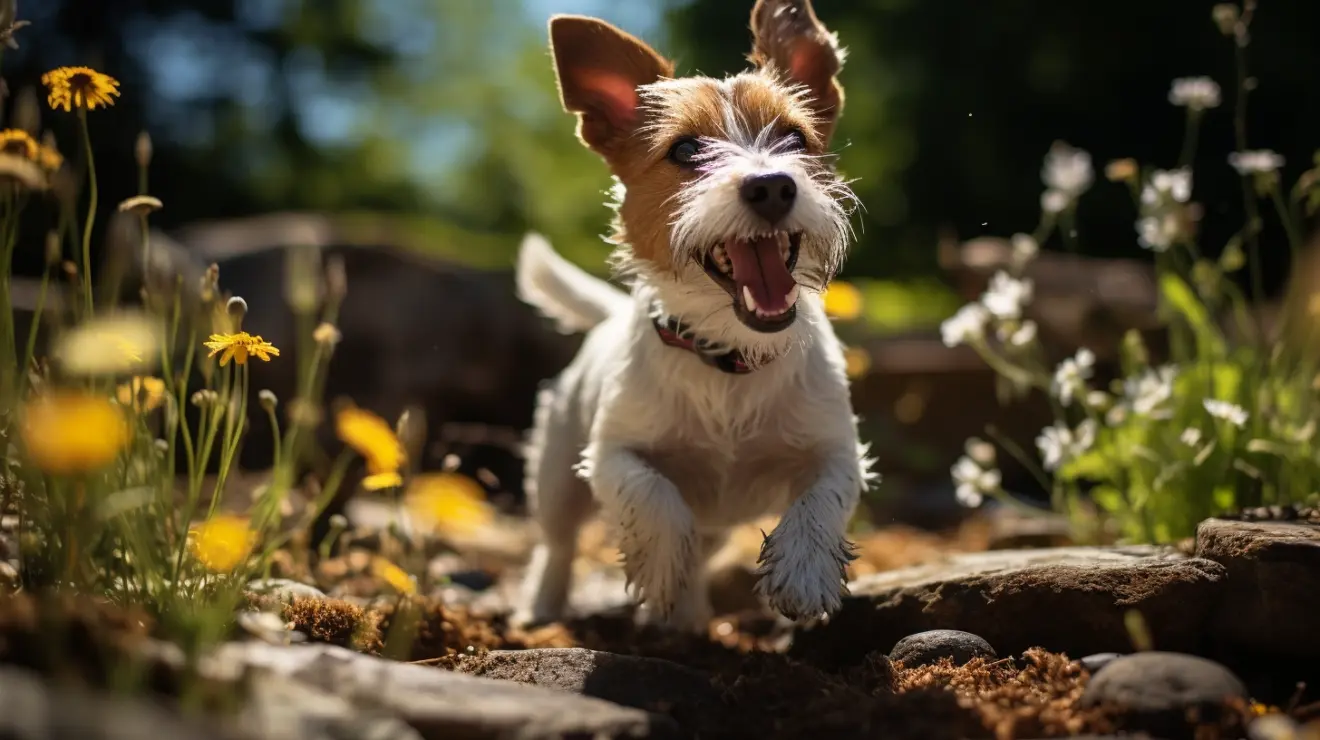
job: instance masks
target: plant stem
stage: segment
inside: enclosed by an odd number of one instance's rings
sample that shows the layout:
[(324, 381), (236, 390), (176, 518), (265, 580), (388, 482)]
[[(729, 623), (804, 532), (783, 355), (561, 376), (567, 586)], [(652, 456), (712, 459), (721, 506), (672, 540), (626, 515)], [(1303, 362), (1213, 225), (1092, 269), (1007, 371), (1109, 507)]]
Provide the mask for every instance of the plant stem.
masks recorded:
[(85, 110), (79, 107), (78, 114), (88, 168), (89, 200), (87, 221), (84, 226), (82, 245), (82, 268), (87, 314), (90, 319), (94, 312), (93, 291), (91, 273), (90, 243), (98, 204), (98, 192), (97, 179), (90, 133)]

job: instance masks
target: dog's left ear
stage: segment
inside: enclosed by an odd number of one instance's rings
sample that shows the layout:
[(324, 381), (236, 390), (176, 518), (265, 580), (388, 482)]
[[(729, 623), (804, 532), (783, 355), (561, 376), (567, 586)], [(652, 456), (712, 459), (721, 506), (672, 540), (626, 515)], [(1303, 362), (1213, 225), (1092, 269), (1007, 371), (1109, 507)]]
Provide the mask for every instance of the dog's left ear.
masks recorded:
[(751, 27), (755, 43), (749, 60), (759, 67), (772, 69), (792, 84), (805, 86), (809, 92), (810, 106), (818, 121), (818, 130), (824, 140), (829, 141), (842, 110), (844, 99), (843, 89), (836, 78), (845, 60), (845, 50), (839, 46), (836, 35), (826, 29), (816, 16), (809, 0), (758, 0), (751, 13)]

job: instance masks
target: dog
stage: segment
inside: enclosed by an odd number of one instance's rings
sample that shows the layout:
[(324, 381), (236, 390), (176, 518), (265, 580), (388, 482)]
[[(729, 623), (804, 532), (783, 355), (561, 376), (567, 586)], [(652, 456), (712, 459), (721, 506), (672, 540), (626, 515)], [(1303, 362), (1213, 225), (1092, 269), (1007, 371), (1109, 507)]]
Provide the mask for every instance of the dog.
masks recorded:
[(846, 529), (862, 492), (874, 480), (852, 409), (842, 347), (824, 312), (821, 295), (846, 258), (856, 200), (836, 171), (827, 149), (844, 101), (838, 75), (845, 53), (806, 0), (757, 0), (751, 15), (753, 68), (723, 79), (674, 76), (674, 66), (641, 40), (598, 18), (554, 15), (548, 29), (561, 103), (577, 120), (577, 137), (607, 163), (615, 182), (611, 265), (627, 292), (570, 264), (536, 233), (526, 235), (516, 260), (518, 295), (566, 331), (587, 334), (572, 363), (540, 390), (526, 452), (528, 501), (541, 531), (512, 618), (524, 626), (558, 621), (566, 609), (579, 526), (598, 513), (615, 529), (629, 588), (642, 619), (682, 630), (704, 632), (712, 616), (704, 565), (733, 527), (772, 513), (781, 517), (761, 546), (756, 589), (763, 602), (793, 621), (816, 622), (837, 611), (846, 592), (845, 566), (854, 557)]

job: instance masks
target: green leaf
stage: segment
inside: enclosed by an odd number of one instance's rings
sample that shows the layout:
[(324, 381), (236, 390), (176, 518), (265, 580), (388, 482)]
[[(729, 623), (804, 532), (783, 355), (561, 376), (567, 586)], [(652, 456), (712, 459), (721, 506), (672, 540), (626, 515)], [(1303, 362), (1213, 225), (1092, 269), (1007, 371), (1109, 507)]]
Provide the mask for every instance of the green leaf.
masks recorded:
[(1069, 460), (1061, 465), (1056, 472), (1056, 476), (1061, 480), (1071, 482), (1080, 480), (1103, 481), (1108, 481), (1112, 479), (1113, 465), (1109, 455), (1102, 449), (1093, 449)]
[(1219, 258), (1219, 264), (1221, 269), (1226, 273), (1232, 273), (1242, 268), (1245, 263), (1245, 256), (1243, 250), (1243, 239), (1241, 234), (1237, 234), (1227, 243)]
[(1230, 486), (1217, 486), (1212, 493), (1212, 501), (1217, 510), (1222, 511), (1233, 510), (1236, 506), (1236, 492), (1234, 488)]
[(1117, 514), (1128, 511), (1128, 503), (1120, 490), (1112, 486), (1098, 486), (1091, 491), (1092, 498), (1096, 505), (1110, 514)]
[(1189, 286), (1177, 274), (1165, 273), (1160, 276), (1161, 293), (1170, 306), (1186, 321), (1196, 335), (1201, 355), (1223, 356), (1224, 344), (1216, 327), (1212, 324), (1206, 308)]

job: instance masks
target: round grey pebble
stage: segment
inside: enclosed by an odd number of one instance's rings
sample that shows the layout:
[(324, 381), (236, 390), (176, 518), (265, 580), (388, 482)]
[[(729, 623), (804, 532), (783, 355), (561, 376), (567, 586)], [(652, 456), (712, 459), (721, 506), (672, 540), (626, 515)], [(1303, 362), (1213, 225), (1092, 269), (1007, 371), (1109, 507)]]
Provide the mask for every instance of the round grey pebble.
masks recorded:
[(1189, 710), (1196, 710), (1207, 722), (1218, 716), (1225, 701), (1231, 699), (1249, 700), (1247, 689), (1238, 677), (1221, 664), (1201, 657), (1171, 652), (1149, 651), (1120, 657), (1107, 664), (1093, 675), (1080, 701), (1083, 707), (1109, 705), (1122, 730), (1143, 731), (1172, 740), (1193, 737), (1194, 727), (1186, 720)]
[(271, 578), (251, 581), (245, 586), (247, 593), (260, 597), (265, 597), (282, 602), (288, 602), (299, 599), (306, 598), (327, 599), (326, 594), (313, 586), (288, 579)]
[(895, 662), (901, 662), (908, 668), (932, 664), (943, 658), (950, 658), (955, 665), (963, 665), (975, 658), (980, 658), (990, 661), (997, 659), (997, 654), (991, 645), (978, 635), (956, 630), (932, 630), (911, 635), (900, 640), (894, 645), (889, 654), (889, 658)]
[(1089, 655), (1079, 659), (1077, 662), (1090, 673), (1094, 674), (1117, 659), (1123, 657), (1123, 653), (1109, 652)]

